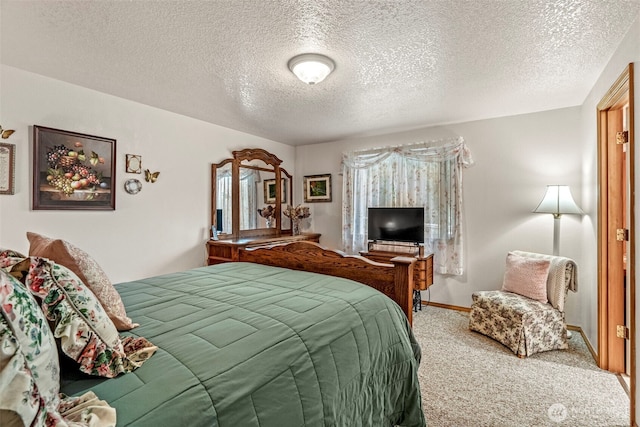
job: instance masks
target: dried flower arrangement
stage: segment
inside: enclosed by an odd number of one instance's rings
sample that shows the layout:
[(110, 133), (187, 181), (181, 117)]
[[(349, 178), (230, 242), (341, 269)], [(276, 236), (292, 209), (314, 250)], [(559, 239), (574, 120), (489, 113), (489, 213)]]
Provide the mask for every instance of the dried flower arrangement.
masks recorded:
[(275, 214), (275, 210), (273, 206), (271, 205), (267, 205), (266, 207), (257, 210), (260, 215), (268, 221), (272, 220)]
[(295, 208), (290, 205), (287, 205), (287, 208), (283, 211), (284, 215), (288, 217), (294, 221), (299, 220), (310, 217), (309, 207), (298, 205)]
[(310, 217), (310, 213), (309, 208), (305, 206), (297, 205), (295, 208), (288, 204), (287, 207), (283, 212), (284, 215), (291, 219), (292, 225), (292, 234), (296, 235), (300, 234), (300, 220)]

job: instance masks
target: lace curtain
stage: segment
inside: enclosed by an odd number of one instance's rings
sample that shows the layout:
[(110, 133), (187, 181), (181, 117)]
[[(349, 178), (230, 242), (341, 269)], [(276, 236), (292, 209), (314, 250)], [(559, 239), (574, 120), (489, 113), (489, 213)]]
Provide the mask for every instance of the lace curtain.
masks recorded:
[(225, 233), (232, 233), (232, 174), (230, 168), (228, 169), (217, 169), (217, 176), (216, 207), (222, 210), (222, 231)]
[[(257, 198), (258, 184), (261, 180), (259, 171), (247, 168), (240, 168), (240, 201), (240, 229), (251, 229), (256, 228), (257, 220)], [(232, 233), (232, 185), (231, 170), (225, 170), (219, 169), (217, 172), (217, 184), (216, 205), (218, 209), (222, 209), (222, 229), (224, 233)]]
[(366, 248), (367, 230), (367, 207), (414, 207), (421, 206), (425, 208), (425, 252), (434, 254), (434, 271), (441, 274), (463, 275), (462, 182), (462, 168), (473, 164), (473, 159), (462, 137), (400, 146), (350, 152), (343, 155), (343, 175), (342, 240), (344, 250), (348, 253), (357, 253)]
[(240, 224), (240, 228), (241, 230), (257, 228), (257, 208), (258, 210), (257, 201), (257, 185), (261, 180), (259, 171), (252, 169), (240, 168)]

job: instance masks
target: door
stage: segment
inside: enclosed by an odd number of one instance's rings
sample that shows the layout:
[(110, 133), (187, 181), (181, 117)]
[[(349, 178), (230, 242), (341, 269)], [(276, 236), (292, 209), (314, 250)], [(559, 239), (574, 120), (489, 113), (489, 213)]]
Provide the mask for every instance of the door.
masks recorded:
[(621, 75), (598, 105), (598, 164), (599, 168), (598, 235), (598, 366), (613, 372), (630, 374), (631, 422), (635, 424), (635, 348), (629, 332), (629, 325), (635, 325), (635, 268), (634, 231), (634, 167), (633, 154), (634, 150), (633, 113), (633, 63)]

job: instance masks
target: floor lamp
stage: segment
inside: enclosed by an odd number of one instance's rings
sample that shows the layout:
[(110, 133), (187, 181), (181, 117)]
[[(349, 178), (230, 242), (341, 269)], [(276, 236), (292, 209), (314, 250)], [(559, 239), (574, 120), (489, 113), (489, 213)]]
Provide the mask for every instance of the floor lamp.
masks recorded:
[(553, 256), (559, 256), (559, 251), (560, 218), (562, 214), (584, 214), (584, 212), (578, 207), (573, 198), (570, 191), (569, 186), (563, 185), (548, 185), (546, 192), (542, 200), (533, 212), (538, 213), (543, 213), (554, 214)]

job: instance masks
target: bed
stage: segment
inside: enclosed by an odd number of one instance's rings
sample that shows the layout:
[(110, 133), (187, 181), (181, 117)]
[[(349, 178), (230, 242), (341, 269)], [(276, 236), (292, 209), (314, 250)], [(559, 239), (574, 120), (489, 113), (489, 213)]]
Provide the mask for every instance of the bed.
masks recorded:
[[(110, 379), (91, 377), (66, 366), (62, 366), (61, 393), (80, 395), (90, 390), (117, 410), (117, 426), (392, 426), (425, 426), (417, 373), (421, 351), (410, 330), (412, 259), (396, 259), (395, 265), (381, 264), (323, 249), (313, 243), (299, 242), (243, 251), (240, 262), (215, 265), (116, 285), (131, 318), (141, 326), (121, 334), (144, 337), (159, 348), (138, 370)], [(403, 307), (378, 291), (374, 287), (399, 300)], [(370, 285), (365, 286), (347, 278), (356, 278)]]

